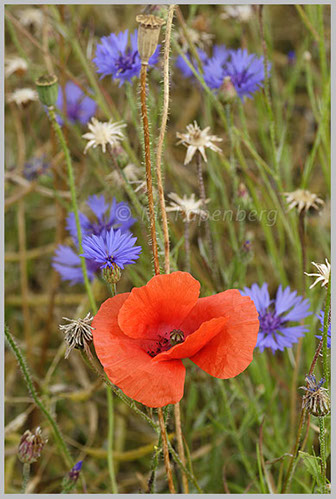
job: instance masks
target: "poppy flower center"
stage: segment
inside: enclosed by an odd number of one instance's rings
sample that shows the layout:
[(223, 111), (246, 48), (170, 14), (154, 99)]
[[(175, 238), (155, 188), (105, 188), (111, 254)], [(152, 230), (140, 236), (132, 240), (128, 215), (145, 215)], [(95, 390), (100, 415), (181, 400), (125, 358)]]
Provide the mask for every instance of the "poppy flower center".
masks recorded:
[(184, 332), (178, 329), (174, 329), (169, 333), (164, 336), (159, 336), (159, 339), (157, 341), (149, 343), (145, 347), (146, 352), (152, 357), (154, 357), (162, 352), (167, 351), (171, 348), (176, 345), (184, 342), (185, 338)]

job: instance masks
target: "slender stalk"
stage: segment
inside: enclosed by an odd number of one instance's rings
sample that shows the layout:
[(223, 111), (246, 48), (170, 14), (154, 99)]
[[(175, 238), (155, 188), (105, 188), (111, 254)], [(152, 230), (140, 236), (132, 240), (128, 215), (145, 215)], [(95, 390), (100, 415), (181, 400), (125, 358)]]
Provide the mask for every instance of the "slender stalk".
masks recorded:
[(326, 486), (326, 455), (325, 434), (325, 421), (324, 417), (319, 417), (319, 426), (320, 430), (319, 437), (320, 450), (321, 464), (322, 486), (322, 491), (320, 492), (324, 494), (327, 493)]
[[(295, 359), (295, 363), (291, 387), (291, 395), (290, 418), (290, 435), (289, 439), (292, 440), (294, 434), (295, 422), (296, 411), (297, 391), (297, 386), (298, 376), (301, 358), (303, 338), (299, 338), (296, 353)], [(304, 273), (306, 269), (306, 248), (305, 225), (305, 212), (301, 211), (299, 215), (298, 228), (301, 250), (301, 261), (302, 265), (301, 270), (301, 292), (303, 299), (305, 296), (305, 275)]]
[(115, 473), (114, 465), (113, 452), (114, 430), (114, 422), (113, 399), (113, 393), (110, 387), (107, 387), (108, 414), (108, 447), (107, 451), (108, 459), (108, 467), (111, 481), (112, 491), (113, 494), (117, 494), (118, 490)]
[(323, 375), (326, 380), (326, 385), (329, 386), (329, 372), (328, 353), (327, 342), (328, 330), (330, 322), (331, 312), (331, 279), (329, 276), (329, 280), (327, 292), (326, 303), (324, 311), (324, 322), (323, 326), (322, 345), (323, 369)]
[(161, 162), (164, 139), (168, 117), (169, 101), (169, 58), (171, 34), (175, 5), (170, 5), (168, 11), (168, 16), (166, 24), (164, 54), (164, 63), (163, 74), (164, 78), (163, 83), (163, 107), (162, 118), (158, 141), (156, 156), (156, 169), (158, 189), (164, 240), (164, 253), (165, 259), (164, 261), (165, 273), (170, 273), (170, 251), (169, 236), (168, 223), (165, 205), (164, 191), (163, 187), (162, 176)]
[(46, 417), (53, 431), (55, 442), (66, 463), (67, 468), (72, 468), (74, 464), (69, 451), (56, 422), (39, 397), (36, 391), (23, 355), (11, 334), (7, 326), (5, 326), (5, 336), (14, 354), (19, 365), (24, 379), (28, 389), (35, 403)]
[[(307, 410), (306, 412), (306, 407), (302, 406), (299, 423), (297, 431), (296, 438), (290, 462), (287, 471), (283, 485), (281, 491), (282, 494), (286, 493), (289, 486), (293, 477), (298, 452), (301, 440), (302, 430), (305, 421)], [(323, 342), (323, 337), (315, 352), (309, 371), (308, 375), (311, 375), (313, 373), (316, 363), (321, 351)]]
[[(186, 465), (186, 462), (184, 450), (181, 420), (180, 404), (179, 402), (174, 405), (175, 426), (176, 428), (176, 436), (179, 456), (184, 466)], [(188, 480), (186, 474), (182, 471), (182, 477), (183, 491), (185, 494), (189, 494), (189, 489)]]
[(158, 413), (159, 423), (160, 427), (163, 447), (163, 452), (166, 471), (170, 493), (174, 494), (176, 493), (174, 484), (173, 479), (170, 461), (169, 457), (168, 442), (165, 426), (164, 418), (162, 408), (157, 409)]
[(154, 452), (152, 460), (151, 474), (149, 479), (148, 482), (148, 488), (147, 493), (155, 493), (155, 481), (156, 473), (159, 462), (159, 457), (161, 453), (162, 437), (161, 432), (159, 435), (158, 442), (157, 446), (154, 446)]
[(144, 136), (145, 154), (146, 178), (149, 214), (152, 245), (152, 248), (154, 260), (154, 269), (156, 275), (160, 274), (160, 270), (156, 235), (155, 218), (155, 214), (153, 196), (153, 192), (151, 168), (150, 147), (150, 137), (146, 98), (147, 65), (142, 64), (140, 78), (140, 88), (141, 110), (142, 115)]
[[(200, 194), (200, 197), (202, 201), (202, 206), (205, 212), (207, 211), (206, 202), (206, 195), (204, 181), (203, 176), (202, 163), (202, 159), (201, 155), (199, 151), (197, 151), (196, 156), (197, 171)], [(211, 234), (209, 220), (210, 219), (206, 218), (205, 223), (205, 227), (206, 237), (210, 255), (211, 268), (214, 269), (214, 251)]]
[(22, 493), (25, 494), (26, 492), (26, 491), (30, 476), (30, 469), (31, 465), (28, 463), (24, 463), (23, 466), (23, 474), (22, 489)]
[(184, 235), (185, 255), (185, 259), (186, 257), (185, 264), (185, 268), (187, 272), (190, 272), (191, 267), (190, 266), (190, 252), (191, 254), (190, 247), (190, 222), (186, 219), (184, 223)]
[[(49, 114), (52, 125), (58, 138), (65, 157), (68, 173), (68, 178), (73, 210), (75, 217), (77, 232), (79, 254), (83, 254), (82, 241), (82, 237), (76, 193), (74, 176), (71, 157), (61, 128), (56, 120), (55, 108), (51, 107), (49, 109)], [(81, 256), (81, 265), (86, 289), (93, 313), (96, 313), (97, 309), (87, 272), (85, 258)]]

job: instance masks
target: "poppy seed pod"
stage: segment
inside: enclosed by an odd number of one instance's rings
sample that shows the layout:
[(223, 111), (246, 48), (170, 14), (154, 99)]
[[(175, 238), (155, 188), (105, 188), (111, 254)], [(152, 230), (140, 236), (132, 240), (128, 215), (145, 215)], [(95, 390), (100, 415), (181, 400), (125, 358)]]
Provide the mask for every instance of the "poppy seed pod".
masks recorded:
[(160, 18), (153, 15), (138, 15), (135, 20), (140, 23), (138, 34), (138, 49), (142, 64), (146, 64), (147, 65), (150, 58), (154, 53), (157, 47), (159, 38), (160, 30), (161, 26), (166, 22)]
[(38, 95), (40, 100), (42, 104), (49, 107), (54, 106), (57, 100), (58, 94), (58, 78), (54, 75), (46, 74), (38, 78), (35, 83), (36, 85)]

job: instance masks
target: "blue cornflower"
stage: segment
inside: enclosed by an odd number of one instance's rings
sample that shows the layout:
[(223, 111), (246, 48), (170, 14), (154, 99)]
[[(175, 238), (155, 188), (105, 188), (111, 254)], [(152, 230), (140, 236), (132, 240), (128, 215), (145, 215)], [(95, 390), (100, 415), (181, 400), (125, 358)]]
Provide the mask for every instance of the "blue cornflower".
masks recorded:
[[(225, 67), (225, 73), (222, 77), (230, 76), (232, 82), (241, 100), (243, 100), (245, 96), (249, 98), (258, 90), (263, 87), (263, 82), (265, 78), (264, 69), (264, 58), (253, 54), (249, 54), (246, 49), (231, 50), (231, 56)], [(268, 74), (270, 71), (272, 65), (268, 62)]]
[(275, 299), (271, 300), (268, 289), (267, 283), (264, 283), (261, 288), (255, 283), (250, 288), (246, 287), (240, 293), (244, 296), (248, 296), (253, 300), (259, 314), (260, 327), (256, 346), (262, 353), (266, 347), (271, 349), (274, 354), (277, 349), (283, 351), (285, 347), (290, 347), (297, 342), (299, 337), (303, 336), (308, 330), (305, 326), (299, 325), (289, 325), (293, 322), (297, 322), (311, 314), (309, 311), (309, 301), (297, 295), (297, 291), (291, 291), (289, 286), (283, 290), (281, 284), (278, 288)]
[[(223, 45), (215, 45), (213, 51), (212, 57), (208, 57), (199, 50), (200, 57), (203, 64), (202, 68), (204, 79), (210, 89), (217, 91), (222, 87), (225, 78), (229, 77), (239, 97), (242, 101), (246, 97), (250, 97), (263, 86), (263, 82), (265, 78), (264, 69), (264, 57), (259, 57), (255, 54), (249, 54), (246, 49), (229, 50)], [(185, 77), (190, 77), (192, 73), (184, 62), (182, 58), (178, 58), (177, 64)], [(268, 62), (268, 75), (272, 65)], [(194, 61), (188, 57), (193, 63)]]
[(31, 181), (35, 180), (41, 175), (46, 172), (50, 165), (49, 163), (45, 161), (45, 157), (43, 156), (39, 156), (41, 157), (34, 157), (32, 158), (24, 164), (23, 175), (27, 180)]
[[(88, 197), (87, 204), (95, 216), (88, 218), (84, 213), (80, 212), (79, 216), (82, 234), (83, 238), (91, 235), (103, 236), (111, 229), (120, 229), (121, 233), (127, 233), (136, 220), (132, 218), (130, 209), (127, 203), (123, 202), (117, 202), (114, 197), (111, 203), (107, 203), (103, 195), (99, 196), (96, 195)], [(78, 254), (78, 246), (77, 231), (74, 213), (70, 213), (67, 218), (67, 229), (72, 239), (75, 250), (69, 246), (63, 245), (59, 245), (55, 253), (52, 264), (55, 269), (60, 275), (62, 280), (69, 281), (72, 285), (83, 282), (83, 277), (80, 258)], [(101, 267), (94, 259), (86, 259), (87, 270), (89, 279), (92, 280)]]
[[(84, 94), (84, 92), (75, 84), (71, 81), (68, 81), (65, 86), (64, 90), (66, 103), (66, 117), (70, 123), (74, 123), (78, 122), (84, 125), (89, 121), (96, 111), (96, 104), (94, 100)], [(63, 92), (61, 86), (59, 86), (56, 107), (63, 116)], [(58, 114), (56, 119), (61, 126), (63, 123), (63, 119)]]
[[(194, 76), (194, 74), (186, 63), (181, 55), (179, 55), (176, 59), (175, 65), (182, 73), (185, 78), (195, 77)], [(201, 49), (197, 49), (197, 52), (201, 62), (204, 63), (208, 57), (205, 51)], [(190, 63), (197, 69), (197, 63), (194, 57), (191, 57), (189, 53), (184, 54)]]
[[(331, 322), (328, 327), (327, 338), (327, 348), (331, 348)], [(321, 311), (318, 317), (320, 321), (321, 325), (320, 331), (323, 333), (324, 325), (324, 311)], [(317, 337), (320, 341), (322, 338), (322, 336), (316, 335), (316, 339)]]
[(288, 61), (289, 65), (294, 65), (296, 61), (296, 52), (294, 50), (290, 50), (287, 54)]
[(68, 474), (68, 476), (71, 481), (75, 482), (77, 481), (82, 467), (83, 461), (78, 461), (73, 467)]
[[(133, 77), (139, 77), (141, 68), (141, 59), (138, 52), (137, 29), (130, 36), (130, 46), (128, 46), (128, 29), (117, 34), (112, 33), (108, 36), (101, 37), (101, 43), (97, 45), (96, 54), (93, 60), (97, 67), (97, 72), (102, 75), (101, 78), (111, 75), (113, 80), (119, 80), (119, 86), (123, 85), (125, 81), (131, 81)], [(153, 55), (149, 60), (149, 65), (152, 66), (158, 62), (160, 48), (159, 44)]]
[(130, 234), (123, 234), (120, 229), (116, 230), (112, 229), (99, 236), (94, 235), (86, 237), (83, 241), (83, 247), (84, 253), (80, 256), (84, 256), (86, 259), (95, 261), (102, 269), (107, 268), (113, 268), (116, 266), (123, 270), (125, 265), (133, 264), (139, 257), (141, 250), (141, 246), (134, 246), (137, 238)]

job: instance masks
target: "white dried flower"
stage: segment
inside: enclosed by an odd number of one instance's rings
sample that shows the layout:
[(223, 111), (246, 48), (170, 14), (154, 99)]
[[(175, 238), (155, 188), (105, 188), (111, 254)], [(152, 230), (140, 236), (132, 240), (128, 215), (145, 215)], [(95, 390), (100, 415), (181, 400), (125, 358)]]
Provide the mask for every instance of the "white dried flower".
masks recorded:
[(94, 329), (91, 325), (93, 318), (89, 312), (84, 319), (79, 318), (77, 319), (71, 319), (64, 317), (62, 318), (70, 323), (69, 324), (63, 325), (59, 325), (59, 329), (65, 333), (65, 342), (67, 343), (67, 347), (65, 355), (66, 359), (74, 348), (81, 349), (88, 345), (92, 342), (93, 338), (92, 331)]
[(331, 266), (327, 259), (325, 259), (326, 264), (319, 264), (314, 262), (310, 262), (317, 268), (318, 273), (308, 273), (304, 272), (307, 276), (311, 277), (315, 277), (317, 278), (314, 282), (310, 287), (309, 289), (313, 288), (318, 282), (322, 281), (321, 286), (322, 287), (328, 285), (329, 282)]
[[(203, 50), (208, 47), (210, 47), (215, 36), (215, 35), (189, 27), (187, 27), (187, 31), (190, 39), (193, 44), (197, 47)], [(186, 52), (189, 48), (189, 43), (186, 39), (182, 29), (180, 29), (178, 33), (178, 40), (182, 47), (183, 52)]]
[(38, 95), (36, 91), (30, 88), (19, 88), (21, 89), (16, 89), (13, 93), (8, 96), (8, 102), (15, 102), (18, 106), (22, 107), (21, 106), (29, 103), (29, 102), (38, 100)]
[(8, 77), (15, 73), (19, 74), (23, 74), (27, 71), (28, 65), (26, 61), (23, 58), (19, 57), (12, 57), (10, 58), (6, 58), (5, 61), (5, 77)]
[[(122, 171), (129, 183), (131, 183), (138, 182), (142, 172), (140, 168), (134, 164), (130, 163), (123, 168)], [(115, 170), (106, 177), (108, 181), (112, 182), (114, 184), (120, 188), (123, 184), (123, 179), (119, 171)]]
[(253, 10), (251, 5), (237, 5), (235, 6), (225, 6), (223, 12), (220, 16), (221, 19), (225, 20), (231, 18), (236, 19), (242, 22), (248, 22), (250, 18), (251, 18), (253, 14)]
[(296, 208), (300, 214), (303, 210), (306, 212), (311, 208), (318, 210), (324, 205), (324, 201), (315, 194), (310, 192), (309, 190), (298, 189), (292, 192), (287, 192), (283, 193), (289, 206), (288, 207), (289, 210)]
[(43, 11), (39, 8), (30, 7), (19, 11), (18, 16), (19, 20), (23, 26), (28, 27), (32, 27), (34, 30), (38, 31), (42, 29), (44, 20)]
[(113, 147), (118, 145), (120, 141), (124, 139), (124, 136), (121, 130), (122, 128), (126, 127), (126, 123), (120, 122), (112, 123), (112, 119), (107, 122), (101, 122), (93, 117), (91, 121), (88, 125), (90, 132), (85, 133), (82, 137), (89, 141), (86, 146), (84, 150), (84, 155), (90, 147), (94, 147), (101, 146), (103, 153), (105, 153), (107, 144)]
[(185, 158), (184, 165), (189, 164), (197, 150), (199, 151), (203, 158), (206, 163), (207, 161), (205, 152), (205, 148), (209, 148), (215, 152), (222, 153), (221, 149), (212, 142), (222, 142), (222, 138), (209, 134), (210, 127), (207, 127), (202, 131), (195, 120), (193, 124), (189, 124), (186, 128), (188, 133), (181, 133), (177, 132), (176, 134), (180, 141), (176, 144), (183, 144), (187, 149), (187, 153)]
[[(200, 209), (203, 204), (202, 200), (196, 200), (193, 192), (189, 198), (185, 194), (182, 198), (175, 193), (171, 193), (167, 196), (172, 200), (170, 204), (166, 209), (167, 212), (179, 212), (184, 216), (183, 221), (190, 222), (196, 216), (206, 217), (207, 213), (204, 209)], [(206, 199), (207, 204), (211, 199)]]

